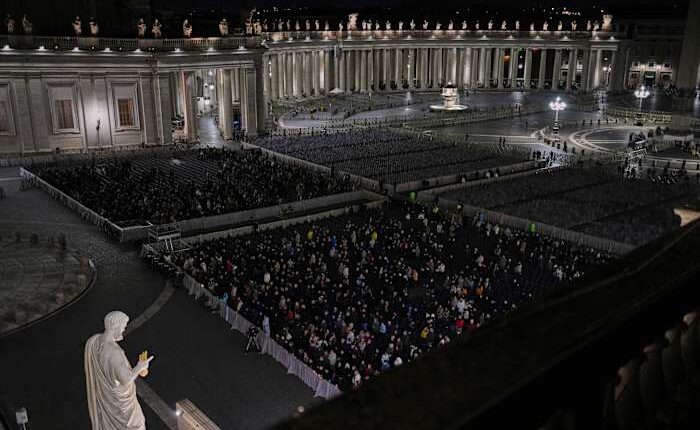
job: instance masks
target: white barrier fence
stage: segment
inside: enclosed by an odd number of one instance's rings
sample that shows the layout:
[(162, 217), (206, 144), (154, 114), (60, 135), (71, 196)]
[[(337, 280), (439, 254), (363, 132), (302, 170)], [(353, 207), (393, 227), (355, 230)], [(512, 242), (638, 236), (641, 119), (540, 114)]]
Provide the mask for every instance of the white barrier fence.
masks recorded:
[[(329, 399), (342, 394), (338, 387), (322, 378), (319, 374), (280, 345), (270, 336), (258, 329), (257, 340), (258, 344), (261, 348), (261, 352), (270, 355), (287, 369), (287, 373), (295, 375), (314, 391), (315, 396)], [(194, 295), (195, 300), (205, 296), (207, 306), (218, 311), (219, 315), (234, 329), (246, 336), (253, 324), (240, 314), (229, 307), (225, 301), (215, 296), (202, 285), (189, 275), (185, 273), (183, 283), (189, 295)]]

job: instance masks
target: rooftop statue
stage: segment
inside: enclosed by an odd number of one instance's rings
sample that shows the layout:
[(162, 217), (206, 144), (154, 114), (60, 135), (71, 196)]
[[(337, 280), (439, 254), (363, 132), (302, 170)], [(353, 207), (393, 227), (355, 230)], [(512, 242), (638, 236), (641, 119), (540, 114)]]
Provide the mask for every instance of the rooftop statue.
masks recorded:
[(298, 31), (300, 30), (300, 26), (298, 20), (296, 20), (295, 23), (295, 30)]
[(266, 18), (263, 23), (263, 27), (266, 32), (268, 31), (268, 23)]
[(183, 22), (182, 27), (183, 33), (183, 37), (190, 38), (192, 35), (192, 26), (186, 18)]
[(602, 28), (603, 31), (610, 31), (612, 28), (612, 24), (611, 26), (613, 16), (609, 14), (605, 14), (602, 18), (603, 19)]
[(261, 23), (259, 19), (257, 19), (253, 24), (253, 33), (256, 35), (258, 35), (262, 33), (262, 27)]
[(531, 22), (530, 25), (530, 31), (535, 31), (535, 26), (534, 22)]
[(338, 25), (339, 27), (339, 31), (343, 31), (343, 25), (342, 21), (341, 22), (340, 21)]
[(423, 25), (423, 30), (428, 30), (428, 21), (426, 20), (424, 20)]
[(411, 30), (415, 30), (415, 27), (416, 25), (413, 19), (412, 19), (409, 25)]
[(448, 30), (453, 30), (454, 27), (453, 22), (451, 19), (448, 24)]
[(320, 30), (320, 24), (318, 19), (316, 19), (314, 24), (315, 26), (315, 30), (318, 31)]
[(305, 23), (305, 27), (306, 31), (310, 31), (311, 29), (311, 25), (308, 19), (307, 19)]
[(557, 29), (558, 31), (562, 31), (563, 27), (563, 25), (562, 21), (559, 21), (558, 24)]
[(570, 25), (571, 25), (571, 29), (572, 31), (576, 31), (577, 26), (577, 22), (576, 21), (572, 21)]
[(219, 27), (220, 35), (223, 37), (228, 36), (229, 31), (228, 24), (226, 18), (223, 18), (220, 22), (218, 26)]
[(153, 23), (151, 31), (152, 33), (154, 38), (160, 38), (161, 36), (161, 26), (162, 26), (158, 19), (156, 18)]
[(75, 35), (77, 36), (81, 36), (82, 32), (81, 21), (79, 16), (76, 16), (73, 22), (72, 23), (73, 30)]
[(487, 25), (488, 30), (492, 30), (493, 28), (493, 22), (494, 21), (490, 20)]
[(357, 23), (358, 13), (352, 13), (348, 15), (348, 22), (347, 29), (348, 31), (352, 31), (357, 30)]
[(600, 27), (598, 22), (596, 20), (593, 25), (593, 31), (598, 31)]
[(591, 31), (592, 29), (591, 21), (589, 19), (587, 22), (587, 28), (586, 26), (587, 31)]
[(401, 21), (399, 21), (398, 26), (398, 30), (401, 31), (403, 30), (403, 22)]
[(91, 17), (89, 21), (90, 32), (93, 37), (97, 36), (99, 32), (99, 28), (97, 23), (93, 16)]
[(137, 34), (139, 38), (144, 38), (145, 36), (146, 31), (147, 27), (145, 23), (144, 18), (139, 18), (138, 22), (137, 23)]
[(466, 30), (467, 28), (467, 23), (465, 19), (462, 23), (462, 30)]
[(286, 22), (286, 29), (287, 31), (291, 31), (292, 30), (291, 21), (288, 19)]
[(361, 25), (362, 30), (367, 30), (367, 24), (365, 20), (362, 20)]
[(27, 35), (31, 35), (33, 30), (33, 24), (29, 19), (27, 14), (24, 14), (22, 20), (23, 29), (25, 34)]
[(386, 31), (387, 30), (391, 30), (391, 23), (388, 19), (385, 24)]
[(5, 24), (7, 29), (7, 33), (10, 34), (14, 34), (15, 30), (15, 21), (9, 13), (8, 13), (5, 20)]
[(519, 20), (516, 20), (515, 23), (515, 30), (520, 30), (520, 24)]
[(501, 26), (501, 30), (507, 30), (507, 22), (504, 20), (503, 19)]
[(542, 26), (542, 31), (548, 31), (548, 23), (549, 22), (545, 21)]
[(475, 29), (478, 30), (480, 29), (480, 25), (479, 21), (476, 21), (475, 25)]
[(441, 24), (438, 22), (437, 21), (435, 29), (438, 30), (442, 29), (441, 28)]
[(329, 31), (329, 24), (327, 20), (326, 20), (324, 24), (324, 29), (325, 31)]
[(117, 343), (123, 339), (124, 332), (129, 320), (128, 316), (122, 312), (114, 311), (107, 314), (104, 319), (104, 332), (91, 336), (85, 344), (84, 361), (88, 408), (93, 430), (146, 430), (145, 419), (137, 398), (136, 387), (134, 382), (138, 376), (146, 376), (153, 356), (149, 357), (145, 351), (139, 356), (139, 360), (135, 366), (131, 366), (123, 350)]

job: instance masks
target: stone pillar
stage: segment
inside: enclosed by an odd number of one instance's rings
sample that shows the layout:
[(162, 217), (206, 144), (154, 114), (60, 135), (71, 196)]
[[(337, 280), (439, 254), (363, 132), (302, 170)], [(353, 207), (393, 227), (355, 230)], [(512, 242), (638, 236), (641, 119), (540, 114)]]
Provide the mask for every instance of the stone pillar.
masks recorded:
[(368, 78), (367, 73), (368, 69), (367, 58), (367, 50), (359, 51), (360, 55), (360, 92), (367, 92), (367, 82)]
[(246, 126), (247, 124), (246, 132), (247, 136), (257, 136), (260, 128), (264, 128), (264, 121), (261, 121), (264, 116), (264, 106), (258, 105), (258, 100), (264, 100), (261, 96), (262, 89), (258, 84), (259, 77), (257, 68), (249, 68), (247, 69), (242, 69), (241, 80), (244, 88), (241, 92), (242, 98), (245, 93), (245, 104), (241, 103), (241, 112), (245, 111), (247, 115)]
[(233, 137), (233, 110), (232, 101), (231, 70), (225, 69), (222, 72), (222, 94), (220, 98), (220, 103), (219, 107), (220, 117), (219, 121), (222, 131), (223, 139), (228, 140)]
[(374, 70), (373, 75), (374, 91), (380, 91), (381, 75), (381, 56), (382, 50), (374, 49), (373, 54)]
[(575, 77), (577, 72), (577, 49), (569, 49), (569, 56), (567, 76), (565, 87), (566, 92), (570, 92), (572, 89), (572, 85), (575, 81)]
[(584, 49), (582, 55), (582, 67), (580, 87), (580, 91), (587, 92), (589, 91), (589, 66), (590, 62), (591, 50), (589, 49)]
[(485, 87), (490, 88), (490, 82), (492, 78), (492, 73), (494, 68), (493, 65), (493, 48), (486, 48), (486, 53), (484, 62), (485, 70), (484, 83)]
[(463, 86), (467, 86), (467, 87), (471, 86), (472, 77), (471, 79), (472, 71), (472, 59), (473, 51), (471, 47), (467, 47), (464, 49), (463, 68)]
[(478, 84), (480, 86), (486, 86), (486, 76), (485, 78), (486, 70), (486, 48), (480, 48), (479, 57), (478, 61), (479, 61)]
[(279, 55), (272, 55), (270, 58), (270, 81), (271, 99), (275, 100), (279, 98), (279, 67), (278, 63)]
[(321, 91), (326, 94), (332, 89), (331, 78), (331, 66), (330, 51), (328, 50), (321, 51), (323, 65), (322, 72), (322, 76), (320, 79)]
[(592, 88), (597, 88), (601, 86), (601, 78), (602, 56), (602, 50), (599, 49), (595, 51), (595, 60), (593, 74)]
[(558, 88), (561, 72), (561, 65), (562, 49), (556, 49), (555, 52), (552, 80), (552, 90), (558, 90)]
[(544, 47), (540, 51), (540, 58), (539, 69), (538, 84), (537, 88), (540, 90), (544, 89), (544, 84), (546, 67), (547, 51)]
[(362, 64), (364, 57), (364, 51), (360, 50), (356, 50), (353, 54), (354, 70), (354, 89), (357, 93), (362, 91)]
[(345, 77), (345, 84), (347, 92), (352, 92), (354, 89), (354, 71), (353, 62), (355, 58), (355, 52), (351, 50), (347, 50), (345, 53), (345, 70), (346, 68)]
[(532, 57), (532, 51), (530, 48), (526, 48), (523, 79), (523, 84), (524, 88), (529, 90), (531, 87), (531, 79)]
[(183, 105), (184, 109), (184, 115), (187, 139), (190, 141), (196, 141), (198, 137), (196, 119), (196, 77), (194, 72), (182, 72), (183, 86), (183, 96), (184, 101)]
[(478, 88), (479, 64), (479, 50), (476, 48), (472, 48), (471, 69), (471, 73), (470, 80), (472, 88)]
[(503, 89), (503, 80), (504, 62), (504, 49), (498, 48), (496, 51), (498, 57), (497, 62), (497, 71), (496, 76), (498, 80), (497, 85), (497, 89)]
[(611, 59), (609, 65), (607, 88), (608, 91), (613, 90), (618, 90), (619, 86), (617, 83), (618, 79), (618, 76), (622, 74), (622, 70), (618, 70), (617, 59), (617, 52), (612, 50), (611, 55)]
[(510, 84), (511, 89), (516, 88), (517, 84), (517, 77), (518, 71), (517, 67), (518, 63), (518, 51), (517, 47), (510, 47), (510, 52), (509, 75), (508, 77)]
[(426, 88), (429, 86), (428, 69), (428, 48), (420, 48), (421, 58), (420, 79), (422, 88)]
[(338, 82), (338, 86), (342, 91), (347, 91), (346, 86), (346, 51), (340, 51), (339, 53), (338, 66), (339, 64), (338, 70), (338, 74), (339, 78)]
[(454, 85), (458, 84), (457, 83), (457, 49), (457, 47), (449, 48), (448, 55), (448, 61), (447, 80)]
[(277, 56), (279, 56), (279, 71), (280, 75), (279, 80), (280, 94), (280, 98), (284, 98), (287, 97), (287, 88), (286, 84), (287, 68), (286, 60), (287, 56), (286, 53), (281, 53)]

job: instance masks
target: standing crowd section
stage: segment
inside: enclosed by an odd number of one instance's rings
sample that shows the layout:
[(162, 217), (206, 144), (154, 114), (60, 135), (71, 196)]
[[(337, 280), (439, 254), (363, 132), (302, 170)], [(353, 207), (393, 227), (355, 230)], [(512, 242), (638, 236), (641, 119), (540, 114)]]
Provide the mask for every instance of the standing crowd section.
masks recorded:
[(486, 169), (491, 169), (528, 160), (529, 156), (526, 150), (522, 153), (510, 153), (494, 145), (487, 145), (458, 143), (439, 139), (417, 133), (398, 133), (391, 130), (356, 130), (349, 133), (342, 133), (299, 136), (292, 139), (285, 137), (262, 137), (251, 142), (266, 149), (342, 171), (392, 184)]
[(469, 187), (443, 194), (442, 198), (530, 220), (638, 246), (649, 242), (671, 232), (680, 227), (681, 218), (673, 212), (676, 207), (697, 203), (700, 184), (684, 171), (670, 171), (666, 169), (638, 178), (620, 165), (616, 172), (614, 166), (593, 166), (540, 171), (535, 174)]
[(215, 295), (228, 301), (230, 307), (258, 326), (325, 379), (346, 390), (356, 387), (382, 372), (398, 367), (466, 333), (470, 333), (500, 316), (531, 301), (548, 290), (571, 288), (575, 280), (596, 267), (607, 263), (611, 257), (594, 249), (584, 248), (538, 234), (516, 230), (484, 222), (479, 217), (463, 220), (458, 215), (441, 213), (437, 206), (430, 208), (418, 204), (392, 201), (379, 209), (360, 209), (347, 215), (242, 236), (222, 238), (202, 243), (185, 252), (161, 255), (164, 261), (175, 264)]
[(30, 170), (55, 187), (112, 222), (142, 219), (158, 225), (190, 219), (288, 203), (352, 190), (354, 186), (348, 178), (336, 178), (299, 167), (283, 165), (259, 150), (238, 151), (208, 148), (179, 152), (174, 151), (165, 157), (161, 155), (142, 155), (131, 157), (93, 158), (88, 161), (32, 165)]

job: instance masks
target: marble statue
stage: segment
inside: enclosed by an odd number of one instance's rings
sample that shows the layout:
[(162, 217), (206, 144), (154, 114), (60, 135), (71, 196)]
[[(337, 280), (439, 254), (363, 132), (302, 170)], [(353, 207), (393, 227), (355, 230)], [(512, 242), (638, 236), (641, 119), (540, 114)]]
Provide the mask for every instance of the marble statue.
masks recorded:
[(598, 31), (599, 29), (599, 24), (596, 20), (593, 24), (593, 31)]
[(339, 27), (339, 31), (343, 31), (343, 25), (342, 21), (341, 22), (340, 21), (338, 25)]
[(7, 29), (7, 33), (10, 34), (14, 34), (15, 30), (15, 21), (9, 13), (8, 13), (5, 20), (5, 24)]
[(515, 30), (520, 30), (520, 25), (519, 20), (516, 20), (515, 23)]
[(327, 20), (326, 20), (324, 24), (324, 29), (325, 31), (329, 31), (329, 24)]
[(428, 30), (428, 21), (426, 20), (424, 20), (423, 25), (423, 30)]
[(310, 31), (311, 29), (311, 25), (308, 19), (305, 22), (305, 27), (306, 31)]
[(253, 33), (256, 35), (260, 35), (262, 32), (262, 26), (260, 21), (259, 19), (255, 21), (253, 25)]
[(266, 32), (268, 31), (268, 23), (266, 18), (263, 22), (263, 27)]
[(147, 374), (150, 362), (154, 357), (147, 357), (147, 353), (141, 354), (135, 367), (131, 366), (123, 350), (117, 343), (123, 339), (124, 332), (129, 320), (127, 315), (119, 311), (114, 311), (107, 314), (104, 319), (104, 332), (91, 336), (85, 344), (84, 359), (88, 407), (93, 430), (146, 430), (145, 419), (137, 398), (135, 380), (139, 375), (143, 376)]
[(79, 16), (76, 16), (73, 22), (72, 23), (73, 30), (75, 35), (77, 36), (81, 36), (82, 32), (81, 21)]
[(391, 24), (389, 20), (387, 20), (385, 26), (386, 30), (391, 30)]
[(475, 29), (478, 30), (480, 29), (480, 25), (479, 21), (476, 21), (475, 25)]
[(223, 37), (228, 36), (229, 30), (228, 23), (225, 17), (220, 21), (219, 26), (220, 35)]
[(439, 21), (435, 23), (437, 24), (436, 25), (435, 30), (439, 30), (441, 29), (441, 25)]
[(318, 19), (316, 19), (314, 23), (315, 27), (315, 30), (318, 31), (320, 30), (320, 24)]
[(542, 26), (542, 31), (548, 31), (548, 23), (549, 22), (545, 21)]
[(161, 26), (162, 26), (158, 19), (156, 18), (153, 23), (152, 26), (151, 32), (152, 32), (154, 38), (160, 38), (162, 33), (161, 32)]
[(535, 31), (535, 26), (534, 22), (531, 22), (530, 25), (530, 31)]
[(415, 30), (415, 25), (416, 27), (415, 21), (412, 19), (409, 25), (411, 30)]
[(492, 30), (493, 26), (493, 22), (494, 21), (490, 20), (487, 25), (488, 30)]
[(89, 24), (90, 32), (91, 36), (95, 37), (98, 35), (99, 31), (99, 27), (94, 17), (90, 17)]
[(559, 21), (557, 26), (557, 30), (560, 31), (563, 29), (563, 25), (562, 21)]
[(501, 30), (507, 30), (507, 22), (504, 20), (503, 19), (501, 26)]
[(301, 30), (300, 29), (299, 21), (297, 19), (295, 22), (295, 30), (297, 31)]
[(357, 23), (358, 13), (352, 13), (348, 15), (348, 24), (347, 29), (348, 31), (352, 31), (357, 30)]
[(182, 26), (183, 36), (186, 38), (190, 38), (192, 35), (192, 26), (189, 22), (188, 19), (185, 19), (182, 24)]
[(466, 20), (462, 22), (462, 30), (466, 30), (468, 25), (467, 24)]
[(612, 24), (611, 26), (613, 16), (609, 14), (605, 14), (602, 18), (603, 19), (602, 28), (600, 28), (604, 31), (608, 31), (612, 29)]
[(571, 25), (571, 29), (572, 31), (576, 31), (577, 26), (577, 22), (576, 21), (572, 21), (570, 25)]
[(288, 19), (286, 22), (286, 29), (287, 31), (291, 31), (292, 30), (291, 21)]
[(361, 25), (362, 30), (367, 30), (367, 24), (365, 20), (362, 20)]
[(448, 30), (453, 30), (454, 27), (453, 22), (451, 19), (448, 24)]
[(139, 38), (143, 38), (145, 37), (146, 29), (147, 27), (145, 23), (144, 18), (139, 18), (138, 22), (137, 23), (137, 33)]
[(33, 24), (29, 19), (27, 14), (24, 14), (22, 20), (22, 24), (24, 32), (27, 35), (31, 35), (33, 30)]
[(398, 26), (398, 30), (401, 31), (403, 30), (403, 21), (399, 21)]
[(586, 26), (587, 31), (591, 31), (592, 27), (591, 22), (589, 19), (587, 22), (587, 28)]

